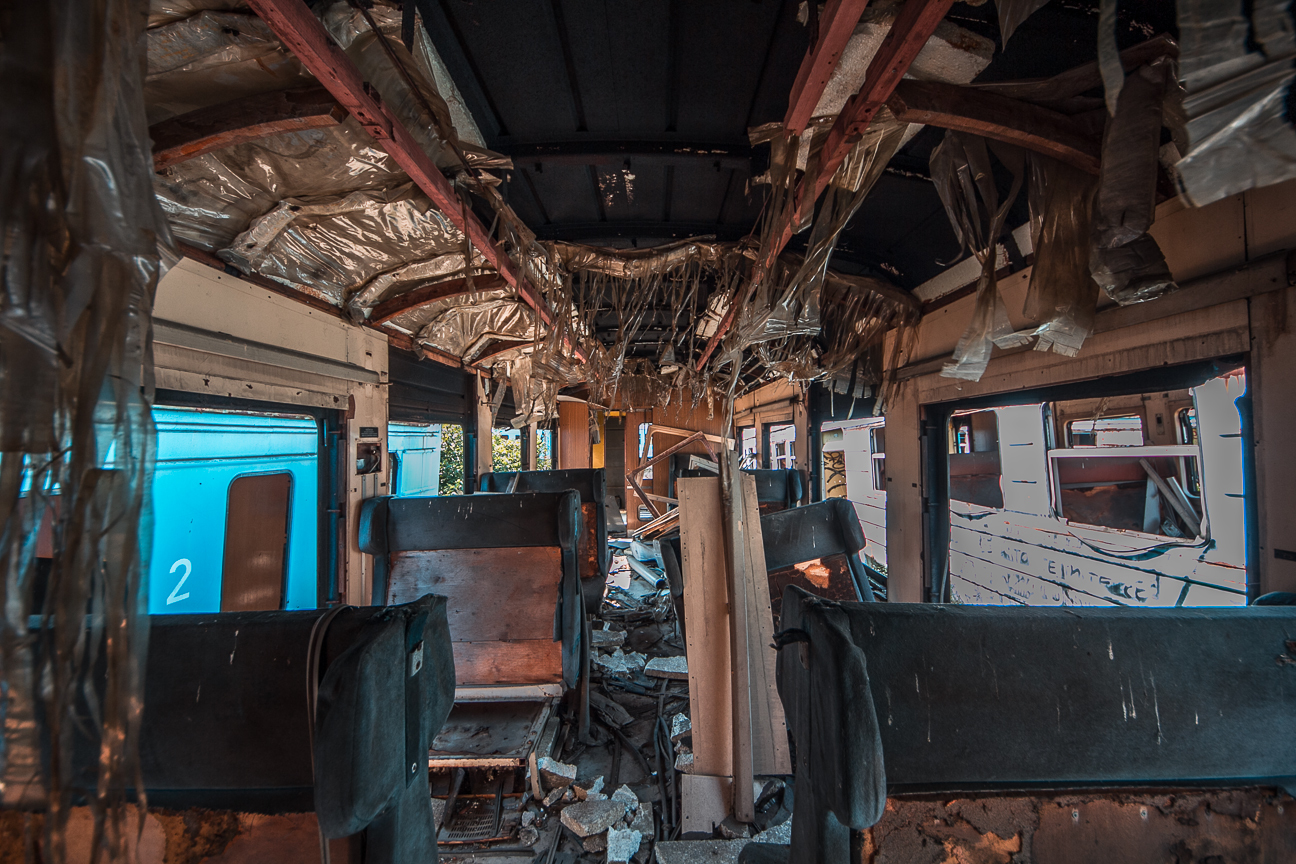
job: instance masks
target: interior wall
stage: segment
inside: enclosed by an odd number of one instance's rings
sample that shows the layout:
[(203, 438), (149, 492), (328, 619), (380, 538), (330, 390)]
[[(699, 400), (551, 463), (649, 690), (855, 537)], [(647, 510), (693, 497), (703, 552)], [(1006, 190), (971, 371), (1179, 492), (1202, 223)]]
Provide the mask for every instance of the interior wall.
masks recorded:
[(347, 446), (344, 462), (346, 485), (345, 505), (346, 546), (339, 587), (348, 604), (369, 605), (373, 568), (372, 557), (361, 553), (356, 542), (360, 503), (367, 498), (387, 493), (388, 468), (386, 455), (380, 473), (362, 476), (355, 475), (356, 448), (363, 427), (377, 427), (381, 453), (387, 454), (388, 347), (385, 335), (258, 287), (191, 259), (183, 259), (159, 282), (154, 307), (156, 379), (159, 387), (203, 394), (335, 409), (344, 412)]
[(589, 410), (587, 402), (562, 400), (558, 402), (558, 442), (557, 465), (558, 469), (587, 469), (591, 467), (591, 446), (589, 434)]
[[(887, 408), (887, 553), (893, 600), (919, 600), (924, 592), (923, 481), (920, 423), (925, 405), (1006, 393), (1251, 352), (1255, 417), (1258, 529), (1262, 550), (1257, 569), (1261, 590), (1296, 590), (1296, 562), (1273, 550), (1291, 532), (1284, 517), (1296, 508), (1296, 461), (1285, 451), (1296, 416), (1289, 370), (1296, 368), (1296, 345), (1289, 302), (1287, 254), (1296, 247), (1296, 181), (1227, 198), (1201, 209), (1186, 208), (1176, 199), (1161, 204), (1153, 229), (1181, 290), (1150, 302), (1120, 308), (1103, 295), (1092, 334), (1076, 358), (1026, 349), (995, 350), (986, 373), (978, 383), (940, 376), (941, 366), (949, 359), (972, 314), (973, 296), (931, 304), (909, 353), (900, 357), (900, 391)], [(1031, 271), (1029, 267), (999, 282), (1007, 313), (1015, 330), (1034, 324), (1022, 313)]]

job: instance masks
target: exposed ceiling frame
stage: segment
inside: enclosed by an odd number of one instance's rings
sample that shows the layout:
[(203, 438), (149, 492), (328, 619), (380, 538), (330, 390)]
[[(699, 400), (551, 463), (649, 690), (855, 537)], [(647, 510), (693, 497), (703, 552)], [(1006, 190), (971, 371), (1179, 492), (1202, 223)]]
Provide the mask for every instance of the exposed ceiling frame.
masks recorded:
[(449, 280), (419, 287), (384, 300), (374, 307), (369, 318), (369, 324), (382, 325), (405, 313), (430, 303), (451, 298), (473, 292), (497, 290), (503, 288), (507, 283), (501, 276), (477, 276), (471, 280), (463, 278)]
[(809, 48), (800, 67), (792, 88), (783, 126), (788, 133), (799, 135), (805, 130), (867, 5), (869, 0), (829, 0), (819, 14), (817, 42)]
[(820, 172), (816, 178), (803, 177), (796, 193), (795, 203), (777, 230), (770, 233), (773, 238), (771, 246), (757, 263), (740, 299), (736, 297), (698, 360), (696, 368), (702, 369), (732, 325), (739, 308), (746, 304), (760, 282), (792, 237), (794, 225), (800, 223), (802, 214), (811, 209), (851, 150), (864, 134), (876, 114), (886, 103), (910, 66), (953, 4), (953, 0), (909, 0), (900, 7), (895, 20), (869, 65), (862, 87), (845, 105), (828, 133), (822, 152)]
[(977, 89), (942, 83), (903, 80), (886, 103), (900, 121), (966, 132), (1016, 145), (1051, 157), (1094, 175), (1099, 173), (1101, 141), (1087, 134), (1080, 123), (1068, 116), (1052, 110)]
[[(552, 324), (554, 316), (546, 301), (519, 271), (503, 249), (493, 242), (486, 227), (469, 208), (465, 207), (450, 184), (400, 121), (385, 110), (376, 91), (366, 83), (350, 59), (331, 39), (321, 23), (301, 0), (249, 0), (249, 4), (302, 63), (356, 119), (374, 140), (387, 151), (411, 179), (458, 229), (464, 232), (472, 243), (506, 280), (517, 289), (520, 298), (534, 309), (544, 323)], [(584, 361), (583, 352), (576, 349), (576, 356)]]
[(310, 86), (253, 95), (189, 112), (160, 122), (150, 127), (149, 133), (154, 145), (153, 156), (156, 172), (204, 154), (278, 134), (334, 126), (346, 119), (347, 112), (323, 86)]

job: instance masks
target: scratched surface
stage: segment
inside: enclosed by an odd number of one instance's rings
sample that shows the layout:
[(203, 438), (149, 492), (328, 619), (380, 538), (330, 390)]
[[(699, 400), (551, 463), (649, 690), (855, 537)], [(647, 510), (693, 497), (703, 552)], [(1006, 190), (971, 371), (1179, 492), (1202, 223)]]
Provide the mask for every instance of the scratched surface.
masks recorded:
[[(1286, 643), (1296, 635), (1296, 607), (1252, 607), (1232, 609), (1044, 608), (1017, 609), (925, 604), (844, 604), (854, 640), (866, 657), (884, 747), (888, 788), (912, 791), (1010, 787), (1025, 783), (1083, 785), (1282, 780), (1296, 788), (1296, 663)], [(800, 614), (784, 597), (784, 627), (795, 626)]]

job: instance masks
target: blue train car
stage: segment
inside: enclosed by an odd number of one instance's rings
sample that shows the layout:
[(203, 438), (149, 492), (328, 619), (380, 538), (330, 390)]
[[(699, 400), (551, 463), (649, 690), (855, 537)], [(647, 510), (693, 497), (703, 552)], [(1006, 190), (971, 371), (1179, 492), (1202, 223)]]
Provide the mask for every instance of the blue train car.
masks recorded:
[(149, 588), (149, 613), (203, 613), (242, 608), (315, 608), (317, 599), (319, 428), (314, 418), (158, 407), (154, 411), (159, 447), (153, 486), (154, 533)]
[(442, 449), (442, 430), (440, 424), (420, 425), (391, 422), (388, 426), (388, 445), (390, 464), (391, 494), (398, 496), (434, 496), (440, 494), (439, 478)]

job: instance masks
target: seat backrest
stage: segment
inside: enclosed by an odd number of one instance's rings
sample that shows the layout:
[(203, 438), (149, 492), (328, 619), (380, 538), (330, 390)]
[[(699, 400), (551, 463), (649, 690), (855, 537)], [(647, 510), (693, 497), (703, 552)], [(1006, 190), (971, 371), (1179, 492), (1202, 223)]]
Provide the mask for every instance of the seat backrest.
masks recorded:
[[(917, 791), (932, 795), (1046, 788), (1061, 792), (1097, 787), (1143, 788), (1277, 786), (1296, 793), (1296, 736), (1291, 735), (1296, 709), (1296, 665), (1289, 647), (1296, 628), (1296, 608), (1285, 606), (1211, 608), (1007, 607), (896, 603), (832, 603), (791, 588), (783, 600), (784, 624), (796, 641), (778, 652), (779, 689), (798, 754), (795, 819), (831, 812), (848, 829), (865, 829), (881, 816), (885, 795)], [(792, 861), (842, 861), (841, 854), (794, 855)], [(801, 838), (813, 844), (816, 831)], [(794, 820), (793, 849), (799, 843)]]
[(762, 514), (773, 512), (798, 506), (804, 494), (804, 481), (800, 469), (744, 469), (744, 473), (754, 476), (756, 482), (757, 500)]
[(874, 600), (866, 570), (857, 553), (865, 546), (865, 539), (852, 505), (846, 499), (833, 498), (810, 505), (762, 514), (761, 524), (773, 615), (778, 628), (784, 590), (791, 584), (828, 599), (844, 601)]
[(578, 554), (582, 580), (596, 579), (600, 595), (608, 573), (609, 557), (607, 541), (607, 516), (605, 511), (606, 481), (605, 468), (483, 473), (480, 479), (480, 491), (493, 493), (556, 492), (574, 490), (580, 494), (580, 506), (585, 528), (580, 539)]
[(579, 494), (574, 491), (411, 498), (378, 498), (365, 501), (361, 511), (360, 548), (376, 557), (374, 603), (396, 603), (430, 592), (445, 596), (458, 686), (561, 683), (574, 687), (580, 672), (581, 630), (584, 616), (576, 551), (583, 530)]

